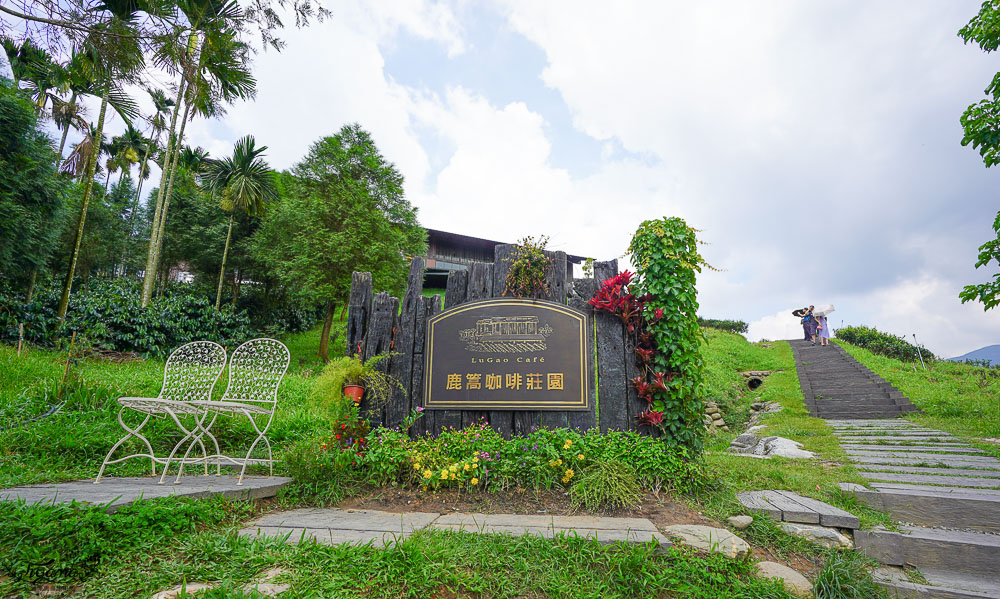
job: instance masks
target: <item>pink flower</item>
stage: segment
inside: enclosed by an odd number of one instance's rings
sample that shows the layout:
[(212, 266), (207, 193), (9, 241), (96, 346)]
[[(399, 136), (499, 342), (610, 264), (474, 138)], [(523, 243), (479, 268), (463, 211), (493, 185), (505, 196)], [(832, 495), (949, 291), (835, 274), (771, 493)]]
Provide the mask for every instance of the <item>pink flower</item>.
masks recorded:
[(416, 409), (417, 412), (421, 412), (425, 409), (423, 407), (419, 407), (419, 405)]

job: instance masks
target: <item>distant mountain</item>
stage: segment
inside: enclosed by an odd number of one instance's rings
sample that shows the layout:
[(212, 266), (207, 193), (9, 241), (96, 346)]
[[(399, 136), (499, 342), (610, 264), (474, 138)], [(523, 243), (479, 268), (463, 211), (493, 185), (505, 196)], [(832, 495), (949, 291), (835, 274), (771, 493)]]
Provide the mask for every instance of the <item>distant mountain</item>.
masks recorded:
[(993, 364), (1000, 364), (1000, 345), (990, 345), (957, 357), (949, 359), (953, 361), (978, 360), (988, 360)]

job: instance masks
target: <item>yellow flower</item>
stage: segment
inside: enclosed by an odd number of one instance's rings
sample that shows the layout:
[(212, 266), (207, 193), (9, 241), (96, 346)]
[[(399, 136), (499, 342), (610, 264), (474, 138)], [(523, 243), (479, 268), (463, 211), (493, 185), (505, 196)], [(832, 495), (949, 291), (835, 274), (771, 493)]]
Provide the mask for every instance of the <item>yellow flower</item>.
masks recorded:
[(448, 469), (442, 469), (441, 474), (442, 478), (446, 478), (448, 477), (450, 473), (449, 473)]
[(450, 477), (451, 480), (455, 480), (456, 478), (456, 474), (451, 472)]
[(565, 476), (568, 478), (572, 478), (574, 475), (574, 471), (571, 469), (567, 469), (565, 472)]
[(432, 473), (430, 469), (424, 471), (423, 476), (425, 479), (429, 479), (432, 477)]
[(454, 464), (450, 466), (449, 469), (452, 472), (456, 472), (457, 470), (457, 465)]
[(477, 485), (479, 481), (477, 477), (476, 479), (475, 477), (470, 480), (470, 484), (473, 485)]
[(467, 462), (466, 464), (464, 464), (463, 470), (467, 471), (470, 470), (470, 466)]
[(572, 441), (568, 439), (564, 442), (563, 449), (567, 449), (571, 447), (572, 445)]
[(414, 465), (414, 469), (418, 471), (421, 470), (421, 464), (417, 463), (415, 464)]
[(422, 490), (425, 491), (429, 490), (428, 489), (428, 488), (425, 484), (423, 487), (422, 485)]
[(474, 457), (472, 460), (472, 461), (477, 463), (479, 460), (479, 458), (478, 457)]
[(578, 454), (577, 457), (577, 459), (581, 461), (585, 460), (585, 456), (582, 454)]
[(564, 484), (569, 482), (570, 479), (568, 477), (564, 477), (563, 476), (562, 481)]
[(476, 463), (475, 462), (472, 466), (473, 470), (474, 469), (478, 468), (478, 464)]

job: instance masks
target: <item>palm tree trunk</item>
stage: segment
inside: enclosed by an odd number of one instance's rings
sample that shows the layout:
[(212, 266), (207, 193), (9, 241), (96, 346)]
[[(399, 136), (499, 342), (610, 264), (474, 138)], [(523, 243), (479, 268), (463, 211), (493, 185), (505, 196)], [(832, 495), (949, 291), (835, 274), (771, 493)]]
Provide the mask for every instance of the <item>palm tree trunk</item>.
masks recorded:
[(224, 277), (225, 268), (231, 237), (233, 222), (235, 214), (235, 209), (231, 214), (224, 251), (220, 272), (219, 280), (217, 288), (217, 294), (215, 306), (216, 311), (219, 310), (221, 302), (221, 294)]
[[(74, 242), (74, 248), (71, 255), (70, 263), (57, 313), (60, 322), (64, 322), (66, 314), (74, 276), (84, 232), (85, 221), (94, 182), (94, 177), (97, 161), (95, 157), (88, 163), (86, 184), (82, 201), (80, 214)], [(97, 127), (97, 139), (100, 140), (102, 136), (108, 99), (110, 84), (106, 84), (100, 109)]]
[[(68, 121), (64, 126), (59, 147), (56, 168), (58, 169), (63, 160), (63, 153), (70, 125)], [(71, 96), (70, 105), (75, 105), (78, 92), (74, 91)]]
[(329, 361), (329, 343), (330, 333), (335, 312), (335, 306), (332, 302), (328, 302), (326, 308), (326, 312), (324, 320), (319, 348), (319, 356), (325, 365)]
[(38, 271), (38, 267), (37, 265), (33, 267), (29, 280), (29, 284), (28, 286), (27, 293), (26, 302), (30, 303), (32, 301), (34, 290), (36, 283)]
[(185, 131), (190, 109), (190, 104), (186, 102), (180, 129), (174, 148), (173, 160), (170, 164), (168, 181), (166, 191), (164, 198), (159, 222), (157, 226), (157, 240), (156, 255), (158, 257), (162, 249), (162, 241), (165, 230), (166, 219), (171, 199), (174, 180), (179, 163), (179, 159)]
[(138, 179), (139, 177), (136, 194), (131, 207), (127, 232), (128, 236), (125, 247), (123, 249), (121, 261), (123, 268), (124, 275), (125, 264), (128, 252), (128, 243), (134, 235), (134, 223), (140, 200), (142, 187), (144, 182), (142, 175), (143, 169), (143, 165), (147, 163), (151, 149), (152, 144), (148, 144), (142, 160), (139, 164)]
[(157, 250), (155, 242), (158, 234), (157, 228), (160, 218), (170, 162), (173, 152), (176, 123), (186, 84), (186, 79), (183, 75), (179, 84), (176, 102), (172, 113), (167, 146), (161, 171), (161, 175), (153, 218), (145, 272), (143, 282), (141, 301), (141, 306), (146, 307), (151, 299), (155, 282), (155, 278), (157, 263)]
[(108, 169), (105, 186), (104, 187), (104, 197), (107, 198), (109, 194), (109, 185), (111, 173), (111, 168), (109, 167)]

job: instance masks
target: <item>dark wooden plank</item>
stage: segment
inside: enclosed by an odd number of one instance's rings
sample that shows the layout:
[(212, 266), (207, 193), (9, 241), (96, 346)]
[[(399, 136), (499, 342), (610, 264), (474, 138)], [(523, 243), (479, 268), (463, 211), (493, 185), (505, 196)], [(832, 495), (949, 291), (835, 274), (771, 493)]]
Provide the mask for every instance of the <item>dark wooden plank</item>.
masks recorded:
[[(511, 244), (501, 244), (494, 247), (493, 282), (492, 297), (502, 297), (505, 290), (506, 278), (510, 268), (510, 263), (505, 260), (511, 256), (515, 246)], [(504, 438), (510, 438), (514, 432), (514, 412), (497, 410), (489, 412), (489, 420), (491, 427), (498, 431)]]
[(444, 310), (466, 302), (467, 293), (468, 271), (464, 270), (459, 270), (455, 271), (450, 271), (447, 279), (444, 303)]
[(779, 491), (766, 490), (762, 491), (752, 492), (761, 494), (762, 498), (782, 512), (781, 518), (783, 521), (808, 524), (819, 524), (820, 520), (820, 515), (813, 509), (786, 496)]
[(771, 503), (768, 499), (763, 496), (764, 491), (750, 491), (746, 492), (741, 492), (736, 494), (738, 501), (746, 508), (751, 511), (760, 512), (767, 514), (776, 522), (780, 522), (782, 518), (782, 511)]
[[(488, 299), (493, 296), (493, 274), (494, 264), (478, 262), (472, 264), (469, 269), (468, 287), (466, 301), (474, 301)], [(462, 426), (469, 426), (482, 420), (490, 421), (490, 412), (481, 410), (471, 411), (462, 411)]]
[[(432, 297), (421, 297), (416, 312), (416, 317), (414, 325), (414, 339), (412, 367), (412, 375), (410, 391), (410, 410), (423, 406), (424, 359), (426, 344), (426, 324), (432, 308), (433, 302), (440, 306), (440, 296), (436, 295)], [(427, 409), (410, 432), (411, 437), (433, 430), (433, 411)]]
[(572, 307), (584, 311), (590, 311), (591, 307), (588, 302), (594, 297), (596, 290), (595, 280), (591, 278), (576, 278), (568, 295), (568, 304)]
[(352, 284), (349, 299), (349, 309), (346, 335), (347, 339), (347, 356), (358, 352), (358, 346), (364, 338), (367, 328), (372, 308), (373, 290), (372, 275), (368, 272), (353, 272), (352, 277)]
[(515, 411), (513, 414), (513, 434), (525, 436), (529, 434), (540, 425), (539, 411)]
[(411, 261), (406, 292), (401, 302), (401, 308), (394, 334), (394, 355), (391, 360), (389, 372), (400, 384), (402, 388), (394, 387), (392, 396), (385, 408), (386, 424), (390, 428), (400, 426), (410, 410), (409, 394), (411, 390), (415, 331), (418, 310), (424, 310), (422, 294), (425, 262), (422, 257), (414, 257)]
[(467, 301), (473, 301), (487, 299), (493, 297), (494, 281), (494, 265), (490, 264), (477, 262), (471, 265), (469, 271), (469, 277), (467, 297)]
[(769, 491), (772, 493), (778, 493), (786, 498), (802, 505), (818, 514), (820, 519), (820, 524), (824, 526), (857, 529), (860, 525), (859, 518), (846, 511), (821, 501), (808, 497), (803, 496), (789, 491)]
[[(397, 319), (399, 300), (382, 291), (374, 296), (372, 306), (372, 311), (365, 337), (362, 343), (362, 350), (363, 359), (367, 360), (377, 355), (388, 353), (392, 351), (392, 338)], [(384, 406), (371, 406), (367, 393), (362, 403), (362, 411), (368, 418), (372, 418), (380, 422), (384, 422)], [(389, 360), (381, 360), (376, 368), (381, 372), (388, 372)]]
[[(616, 316), (603, 311), (595, 313), (596, 327), (599, 425), (602, 432), (613, 430), (625, 430), (628, 426), (628, 417), (626, 407), (626, 371), (624, 359), (624, 332), (621, 320)], [(617, 260), (594, 263), (595, 281), (603, 281), (616, 275), (618, 271)]]
[[(635, 351), (636, 335), (625, 332), (623, 346), (626, 383), (625, 388), (626, 395), (625, 402), (627, 414), (627, 426), (629, 430), (639, 430), (636, 417), (641, 413), (647, 410), (649, 406), (646, 401), (639, 398), (637, 391), (632, 381), (640, 375), (640, 369), (637, 363)], [(655, 433), (648, 427), (643, 427), (642, 433)]]
[(546, 284), (548, 288), (546, 299), (562, 304), (566, 304), (568, 291), (567, 276), (567, 260), (566, 253), (562, 251), (546, 252), (546, 255), (552, 260), (546, 273)]
[(597, 404), (596, 398), (597, 382), (595, 374), (596, 361), (594, 357), (594, 346), (595, 320), (592, 310), (587, 315), (587, 335), (589, 363), (589, 386), (588, 390), (590, 405), (590, 409), (585, 412), (581, 411), (567, 412), (567, 426), (585, 431), (596, 426), (597, 422)]
[(494, 274), (493, 297), (502, 297), (506, 288), (506, 277), (510, 270), (510, 263), (508, 260), (511, 258), (516, 246), (512, 244), (500, 244), (494, 247)]

